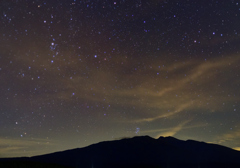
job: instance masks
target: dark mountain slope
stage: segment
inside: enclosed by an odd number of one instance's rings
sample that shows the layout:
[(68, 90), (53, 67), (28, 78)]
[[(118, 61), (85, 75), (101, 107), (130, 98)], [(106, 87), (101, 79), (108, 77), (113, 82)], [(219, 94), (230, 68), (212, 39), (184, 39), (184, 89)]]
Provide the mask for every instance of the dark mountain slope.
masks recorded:
[(240, 167), (240, 152), (223, 146), (190, 140), (184, 141), (171, 137), (161, 137), (157, 139), (154, 139), (148, 136), (142, 136), (119, 140), (102, 142), (82, 148), (70, 150), (39, 156), (24, 159), (24, 160), (41, 163), (52, 163), (65, 166), (86, 168), (97, 167), (106, 168), (115, 167), (149, 167), (147, 168), (156, 167), (202, 167), (206, 168), (223, 167)]

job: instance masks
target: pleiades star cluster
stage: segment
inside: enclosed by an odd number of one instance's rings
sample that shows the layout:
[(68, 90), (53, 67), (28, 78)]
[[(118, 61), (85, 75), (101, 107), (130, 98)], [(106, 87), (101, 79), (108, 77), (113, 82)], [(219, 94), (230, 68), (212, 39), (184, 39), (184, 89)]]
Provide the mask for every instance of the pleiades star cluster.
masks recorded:
[(162, 136), (173, 136), (182, 140), (191, 139), (220, 144), (236, 149), (240, 148), (240, 56), (240, 0), (235, 0), (1, 0), (0, 5), (0, 143), (0, 157), (32, 156), (85, 146), (102, 141), (119, 139), (139, 135), (148, 135), (155, 138)]

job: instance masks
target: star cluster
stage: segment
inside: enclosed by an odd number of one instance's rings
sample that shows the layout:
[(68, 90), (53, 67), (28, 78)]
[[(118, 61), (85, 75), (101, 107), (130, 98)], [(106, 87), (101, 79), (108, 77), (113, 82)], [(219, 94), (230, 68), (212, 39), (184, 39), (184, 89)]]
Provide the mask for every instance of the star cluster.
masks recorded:
[(166, 136), (174, 136), (180, 139), (192, 139), (220, 144), (237, 149), (240, 145), (239, 105), (240, 97), (240, 52), (240, 2), (236, 0), (190, 0), (98, 0), (94, 1), (84, 0), (16, 0), (12, 1), (2, 0), (0, 4), (1, 13), (0, 34), (0, 144), (0, 157), (30, 156), (85, 146), (104, 140), (110, 140), (139, 135), (148, 135), (153, 137)]

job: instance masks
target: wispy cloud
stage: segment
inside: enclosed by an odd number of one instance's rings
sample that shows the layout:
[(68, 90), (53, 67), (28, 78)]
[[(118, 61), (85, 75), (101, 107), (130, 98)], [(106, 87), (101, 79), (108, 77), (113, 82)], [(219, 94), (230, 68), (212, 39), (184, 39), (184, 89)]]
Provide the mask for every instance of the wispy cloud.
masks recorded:
[[(118, 102), (120, 105), (122, 100), (131, 100), (129, 101), (125, 101), (124, 104), (128, 104), (133, 106), (137, 106), (147, 108), (159, 109), (158, 112), (154, 111), (154, 113), (148, 112), (148, 117), (143, 118), (134, 120), (137, 122), (149, 122), (166, 117), (173, 116), (183, 111), (193, 109), (202, 109), (202, 111), (211, 111), (222, 110), (221, 102), (237, 99), (236, 98), (227, 96), (226, 94), (221, 94), (222, 89), (231, 91), (231, 88), (224, 88), (220, 85), (224, 82), (221, 80), (226, 80), (225, 78), (221, 78), (221, 72), (222, 72), (231, 65), (231, 66), (235, 66), (240, 60), (239, 56), (233, 56), (220, 59), (214, 59), (206, 61), (189, 61), (182, 65), (178, 63), (170, 65), (169, 64), (169, 68), (163, 68), (164, 74), (166, 71), (170, 78), (166, 79), (160, 79), (158, 80), (149, 78), (148, 82), (143, 83), (137, 87), (133, 89), (129, 90), (115, 91), (113, 95), (117, 96)], [(216, 95), (216, 91), (216, 90), (220, 90), (217, 93), (222, 95)], [(156, 67), (153, 71), (157, 72)], [(175, 74), (174, 78), (170, 77)], [(212, 98), (214, 94), (216, 97)], [(154, 87), (150, 86), (153, 85)]]
[(150, 130), (141, 131), (142, 134), (155, 134), (155, 138), (159, 138), (161, 136), (172, 136), (176, 135), (179, 132), (185, 129), (189, 129), (198, 127), (202, 127), (206, 125), (205, 124), (191, 125), (187, 125), (193, 120), (186, 120), (182, 122), (176, 126), (167, 128), (154, 129)]
[[(230, 65), (236, 65), (240, 60), (239, 56), (233, 56), (220, 59), (210, 59), (206, 61), (202, 60), (191, 60), (184, 62), (166, 62), (166, 66), (159, 68), (160, 63), (148, 63), (152, 65), (145, 66), (145, 70), (137, 71), (131, 71), (126, 75), (126, 71), (127, 66), (119, 66), (117, 63), (120, 60), (116, 60), (116, 65), (114, 70), (110, 71), (103, 68), (91, 73), (91, 71), (86, 71), (89, 73), (84, 73), (86, 70), (81, 73), (77, 73), (71, 77), (68, 72), (75, 69), (66, 63), (67, 68), (56, 67), (54, 71), (48, 75), (49, 79), (53, 76), (55, 80), (50, 80), (46, 84), (46, 88), (53, 85), (56, 91), (57, 92), (47, 93), (48, 96), (44, 95), (44, 92), (36, 98), (35, 102), (39, 102), (38, 99), (42, 101), (48, 101), (54, 99), (69, 101), (69, 102), (78, 99), (83, 99), (90, 102), (108, 103), (122, 105), (128, 105), (142, 107), (157, 108), (160, 110), (168, 110), (172, 106), (176, 107), (191, 101), (193, 102), (192, 107), (196, 107), (200, 105), (199, 101), (206, 103), (209, 98), (209, 93), (197, 88), (196, 85), (211, 88), (216, 75), (220, 74), (226, 68)], [(42, 70), (47, 67), (35, 66), (36, 69)], [(216, 103), (211, 102), (212, 109), (217, 107)], [(196, 94), (202, 93), (200, 97), (195, 98), (194, 92)], [(62, 76), (55, 76), (57, 71)], [(95, 68), (91, 64), (89, 64), (89, 68)], [(219, 83), (221, 83), (222, 78), (218, 78)], [(171, 115), (178, 113), (172, 112)], [(127, 81), (128, 85), (124, 85)], [(53, 84), (48, 84), (51, 81)], [(56, 64), (51, 65), (56, 66)], [(171, 109), (172, 111), (176, 109)]]
[(160, 136), (165, 136), (163, 137), (168, 136), (173, 136), (177, 133), (183, 129), (184, 129), (184, 127), (188, 122), (189, 124), (190, 120), (186, 120), (188, 121), (185, 121), (181, 123), (175, 127), (172, 128), (163, 132), (157, 134), (156, 138)]
[(181, 112), (181, 111), (185, 109), (191, 105), (191, 103), (187, 103), (185, 104), (181, 104), (176, 107), (173, 112), (166, 112), (155, 117), (146, 118), (133, 120), (132, 122), (137, 122), (135, 123), (144, 122), (150, 122), (158, 119), (170, 117), (171, 116)]
[(240, 147), (234, 147), (233, 149), (240, 151)]
[(56, 145), (56, 142), (52, 140), (44, 139), (20, 139), (22, 140), (17, 139), (1, 138), (0, 136), (0, 157), (7, 157), (26, 156), (32, 156), (41, 153), (43, 154), (45, 149), (50, 147)]
[(231, 146), (233, 149), (240, 150), (240, 142), (239, 144), (240, 136), (240, 131), (239, 127), (236, 127), (235, 130), (229, 130), (225, 133), (214, 138), (214, 141), (211, 143), (215, 143), (220, 144), (226, 146)]

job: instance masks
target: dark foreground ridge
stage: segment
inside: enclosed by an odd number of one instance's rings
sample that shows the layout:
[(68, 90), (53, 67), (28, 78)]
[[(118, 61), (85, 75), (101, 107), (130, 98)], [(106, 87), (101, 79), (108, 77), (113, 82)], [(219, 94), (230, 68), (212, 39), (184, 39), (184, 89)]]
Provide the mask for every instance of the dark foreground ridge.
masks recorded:
[(148, 136), (140, 136), (138, 137), (128, 138), (120, 140), (102, 142), (82, 148), (75, 149), (27, 158), (22, 158), (0, 159), (0, 167), (19, 168), (49, 168), (100, 168), (171, 168), (177, 168), (181, 167), (188, 168), (240, 168), (240, 152), (223, 146), (190, 140), (185, 141), (170, 137), (162, 137), (155, 139)]

